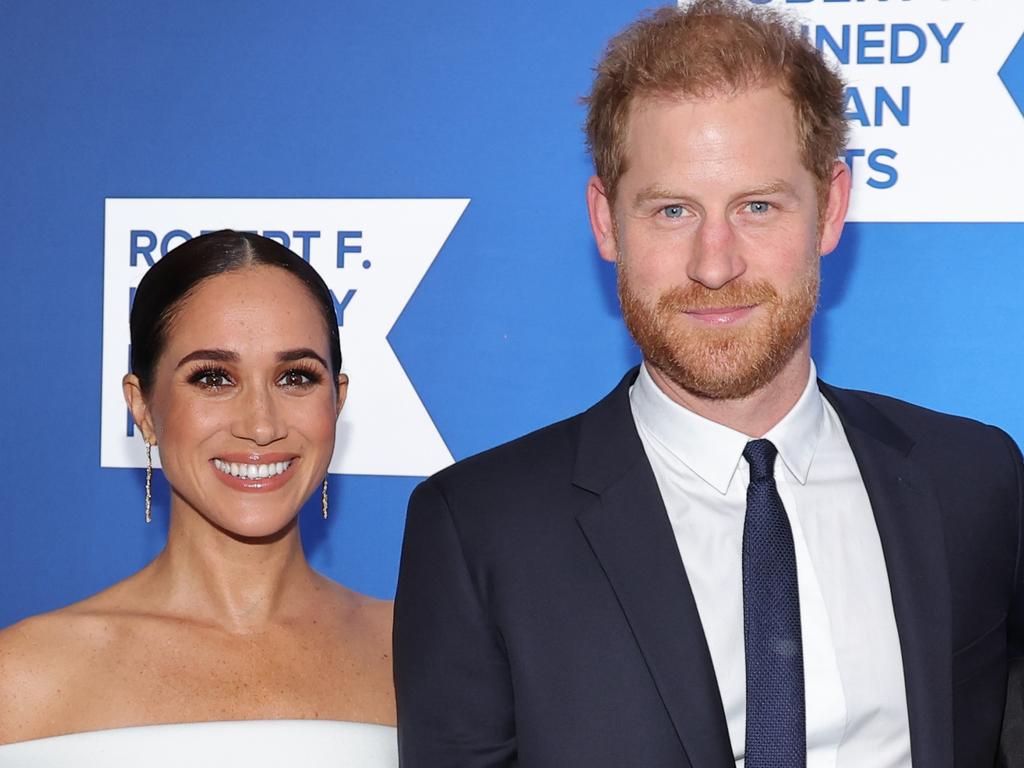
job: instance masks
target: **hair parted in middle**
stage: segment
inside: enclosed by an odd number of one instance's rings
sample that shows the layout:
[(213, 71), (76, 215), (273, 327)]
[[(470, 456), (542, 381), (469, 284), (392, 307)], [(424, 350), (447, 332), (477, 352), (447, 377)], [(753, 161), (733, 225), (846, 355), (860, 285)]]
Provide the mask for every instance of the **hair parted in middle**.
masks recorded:
[(249, 268), (272, 267), (289, 273), (303, 284), (322, 317), (328, 338), (332, 375), (336, 380), (342, 367), (339, 333), (334, 301), (327, 285), (311, 265), (279, 242), (253, 233), (222, 230), (203, 234), (178, 245), (153, 265), (142, 278), (135, 293), (130, 312), (131, 370), (138, 378), (143, 393), (150, 392), (157, 363), (166, 345), (168, 333), (187, 299), (207, 280), (218, 275)]
[(583, 101), (589, 107), (584, 131), (596, 170), (610, 201), (614, 200), (618, 181), (626, 169), (627, 123), (632, 105), (641, 97), (684, 97), (702, 99), (735, 94), (754, 88), (778, 85), (794, 106), (802, 163), (817, 179), (819, 199), (826, 197), (834, 163), (846, 146), (848, 127), (844, 112), (844, 83), (804, 36), (797, 21), (777, 11), (742, 0), (694, 0), (683, 7), (663, 7), (644, 16), (612, 38), (598, 65), (591, 93)]

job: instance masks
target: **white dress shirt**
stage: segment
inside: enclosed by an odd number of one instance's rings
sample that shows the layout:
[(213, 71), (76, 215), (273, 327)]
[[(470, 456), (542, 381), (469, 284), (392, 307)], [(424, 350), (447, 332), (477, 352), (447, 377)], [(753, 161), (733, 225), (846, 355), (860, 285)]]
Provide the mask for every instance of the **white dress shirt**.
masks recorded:
[[(765, 437), (779, 449), (774, 477), (792, 529), (797, 565), (804, 663), (808, 768), (905, 768), (911, 765), (908, 717), (901, 653), (881, 543), (864, 485), (838, 416), (818, 390), (813, 362), (809, 380), (797, 404)], [(750, 469), (741, 452), (751, 437), (704, 418), (671, 401), (656, 385), (644, 365), (630, 392), (632, 414), (661, 492), (702, 623), (722, 698), (736, 766), (744, 766), (745, 736), (745, 680), (741, 546)]]

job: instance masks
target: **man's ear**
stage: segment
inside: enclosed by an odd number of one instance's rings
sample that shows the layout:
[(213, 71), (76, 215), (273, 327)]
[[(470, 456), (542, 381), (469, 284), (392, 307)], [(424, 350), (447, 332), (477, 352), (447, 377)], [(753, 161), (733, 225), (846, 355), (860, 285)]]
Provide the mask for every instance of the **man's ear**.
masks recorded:
[(601, 179), (595, 175), (590, 178), (587, 185), (586, 196), (590, 222), (597, 247), (602, 258), (607, 261), (616, 263), (618, 252), (611, 202), (606, 193), (605, 187)]
[(838, 245), (845, 221), (850, 199), (852, 180), (850, 168), (843, 161), (836, 161), (833, 167), (832, 175), (829, 185), (828, 195), (820, 222), (819, 255), (825, 255), (832, 252)]
[(349, 382), (349, 377), (343, 373), (339, 373), (337, 381), (337, 405), (336, 418), (339, 416), (346, 400)]
[(126, 374), (122, 380), (122, 387), (125, 400), (136, 424), (142, 433), (144, 440), (152, 445), (157, 443), (154, 425), (148, 405), (143, 394), (138, 377), (133, 374)]

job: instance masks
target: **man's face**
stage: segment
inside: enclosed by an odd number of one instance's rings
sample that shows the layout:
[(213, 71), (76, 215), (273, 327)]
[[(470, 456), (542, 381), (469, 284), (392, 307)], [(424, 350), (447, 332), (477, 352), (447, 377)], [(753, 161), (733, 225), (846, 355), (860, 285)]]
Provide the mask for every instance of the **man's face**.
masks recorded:
[(618, 264), (619, 291), (625, 322), (648, 362), (683, 390), (703, 398), (732, 399), (746, 397), (775, 379), (786, 366), (804, 364), (809, 354), (809, 327), (818, 296), (819, 256), (835, 247), (841, 230), (849, 184), (844, 165), (837, 165), (827, 205), (820, 217), (816, 179), (801, 162), (793, 107), (783, 93), (775, 86), (707, 99), (646, 98), (633, 103), (628, 123), (625, 173), (621, 176), (612, 208), (598, 179), (592, 179), (588, 194), (592, 222), (602, 257)]

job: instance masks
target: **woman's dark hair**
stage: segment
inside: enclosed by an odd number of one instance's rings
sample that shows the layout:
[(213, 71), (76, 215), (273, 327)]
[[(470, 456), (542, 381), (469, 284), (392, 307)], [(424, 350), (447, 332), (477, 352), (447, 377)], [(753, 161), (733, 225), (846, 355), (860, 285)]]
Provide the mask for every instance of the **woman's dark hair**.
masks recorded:
[(135, 293), (130, 315), (131, 343), (131, 370), (138, 378), (143, 393), (149, 391), (156, 364), (165, 346), (167, 330), (183, 303), (203, 281), (214, 276), (246, 268), (269, 266), (283, 269), (301, 281), (319, 307), (328, 333), (332, 373), (336, 380), (342, 363), (338, 327), (333, 298), (325, 282), (311, 265), (277, 241), (250, 233), (221, 230), (191, 239), (171, 250), (144, 274)]

